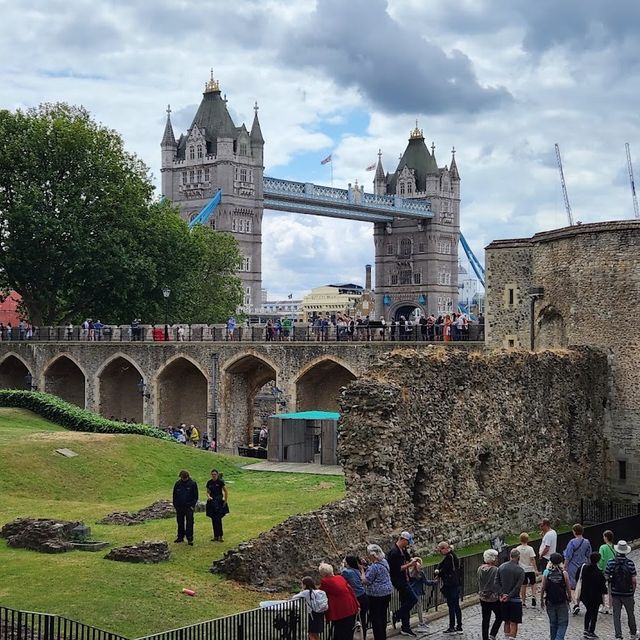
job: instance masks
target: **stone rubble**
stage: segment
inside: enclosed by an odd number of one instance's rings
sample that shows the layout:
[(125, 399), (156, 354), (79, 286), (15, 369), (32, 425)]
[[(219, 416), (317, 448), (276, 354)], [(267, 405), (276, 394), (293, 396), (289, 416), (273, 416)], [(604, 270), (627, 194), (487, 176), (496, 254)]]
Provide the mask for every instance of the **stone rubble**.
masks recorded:
[(137, 544), (111, 549), (104, 557), (109, 560), (136, 563), (153, 564), (169, 560), (170, 556), (169, 544), (165, 541), (143, 541)]
[(0, 537), (7, 539), (7, 543), (11, 547), (28, 549), (44, 553), (61, 553), (72, 550), (73, 530), (83, 523), (75, 521), (66, 521), (50, 519), (19, 518), (1, 527)]
[[(175, 510), (171, 501), (160, 500), (136, 512), (114, 512), (106, 516), (97, 523), (101, 524), (131, 526), (143, 523), (148, 520), (175, 518)], [(206, 508), (206, 502), (200, 501), (196, 506), (195, 512), (204, 512)]]
[(563, 522), (574, 521), (580, 497), (605, 497), (608, 493), (604, 429), (607, 411), (607, 358), (602, 352), (582, 347), (563, 351), (470, 353), (459, 350), (397, 350), (380, 358), (367, 373), (344, 389), (340, 400), (342, 412), (338, 450), (345, 470), (346, 498), (311, 513), (293, 516), (272, 530), (227, 552), (210, 570), (258, 586), (289, 587), (314, 570), (321, 559), (338, 564), (348, 551), (361, 555), (369, 541), (387, 548), (402, 529), (415, 533), (418, 552), (430, 553), (438, 541), (445, 539), (466, 545), (488, 540), (495, 532), (533, 531), (542, 515)]

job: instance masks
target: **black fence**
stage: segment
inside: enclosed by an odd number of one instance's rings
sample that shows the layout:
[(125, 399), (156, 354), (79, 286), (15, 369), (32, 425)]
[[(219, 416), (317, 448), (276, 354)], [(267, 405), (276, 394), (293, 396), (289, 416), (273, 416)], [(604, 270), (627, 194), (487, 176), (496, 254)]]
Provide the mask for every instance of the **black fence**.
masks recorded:
[(0, 606), (0, 640), (127, 640), (122, 636), (56, 615), (31, 612), (19, 611)]
[(640, 503), (632, 502), (618, 502), (611, 500), (600, 500), (582, 499), (580, 506), (580, 521), (584, 526), (589, 525), (616, 520), (639, 514), (640, 514)]
[(294, 325), (289, 331), (270, 329), (262, 325), (256, 325), (237, 327), (231, 334), (224, 326), (204, 325), (174, 325), (166, 327), (162, 325), (105, 325), (98, 329), (86, 330), (79, 327), (34, 327), (30, 333), (15, 329), (10, 333), (5, 332), (0, 333), (0, 340), (6, 342), (146, 342), (225, 342), (229, 341), (246, 342), (381, 342), (385, 341), (400, 342), (447, 342), (484, 341), (484, 328), (478, 325), (471, 325), (466, 332), (452, 333), (445, 341), (439, 332), (425, 331), (419, 326), (411, 326), (405, 330), (389, 326), (374, 328), (357, 327), (351, 333), (344, 328), (333, 325), (325, 328), (318, 328), (306, 325)]
[[(146, 636), (137, 640), (306, 640), (308, 617), (305, 602), (298, 600), (279, 603), (273, 605)], [(0, 606), (0, 640), (126, 640), (121, 636), (53, 615), (17, 611)], [(597, 550), (602, 542), (602, 533), (608, 529), (613, 531), (616, 540), (634, 541), (640, 538), (640, 514), (636, 511), (632, 515), (585, 527), (584, 537), (589, 540), (593, 549)], [(462, 582), (461, 597), (477, 594), (477, 570), (483, 562), (483, 553), (478, 553), (461, 558), (462, 570)], [(425, 595), (420, 598), (419, 605), (424, 613), (437, 609), (444, 603), (438, 587), (427, 587)], [(558, 534), (558, 551), (562, 552), (574, 535), (570, 532)], [(400, 606), (398, 595), (394, 590), (387, 619), (390, 623), (391, 613)], [(434, 579), (436, 564), (424, 567), (427, 578)], [(516, 545), (503, 547), (500, 557), (506, 559), (511, 548)], [(540, 540), (529, 542), (535, 551), (539, 552)], [(331, 638), (329, 624), (324, 637)]]

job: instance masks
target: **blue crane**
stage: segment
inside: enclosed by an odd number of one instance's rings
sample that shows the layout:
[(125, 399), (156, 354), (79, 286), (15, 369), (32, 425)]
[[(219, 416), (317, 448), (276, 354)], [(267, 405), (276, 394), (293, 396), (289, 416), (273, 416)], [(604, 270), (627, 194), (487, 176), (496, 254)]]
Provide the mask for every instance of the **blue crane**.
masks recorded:
[(222, 195), (222, 191), (220, 188), (214, 195), (213, 197), (198, 214), (198, 215), (191, 220), (188, 224), (189, 229), (193, 228), (197, 224), (206, 224), (214, 213), (215, 210), (221, 201)]
[(482, 265), (476, 257), (471, 248), (462, 234), (460, 232), (459, 238), (462, 246), (468, 259), (470, 264), (478, 279), (481, 283), (484, 288), (485, 285), (485, 271)]

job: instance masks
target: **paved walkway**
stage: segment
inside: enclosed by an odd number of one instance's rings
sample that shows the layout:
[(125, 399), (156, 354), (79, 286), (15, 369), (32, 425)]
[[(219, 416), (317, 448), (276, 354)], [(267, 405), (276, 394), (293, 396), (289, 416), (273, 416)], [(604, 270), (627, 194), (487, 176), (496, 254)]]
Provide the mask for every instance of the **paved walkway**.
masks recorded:
[(312, 463), (296, 463), (274, 462), (265, 461), (259, 463), (246, 465), (241, 468), (253, 471), (285, 472), (292, 473), (301, 473), (321, 475), (345, 475), (342, 466), (338, 465), (323, 465)]
[[(549, 636), (549, 629), (548, 618), (545, 611), (539, 607), (534, 608), (528, 607), (523, 610), (523, 622), (518, 631), (518, 640), (547, 640)], [(474, 605), (463, 609), (462, 613), (464, 634), (451, 637), (466, 640), (481, 640), (481, 612), (480, 605)], [(412, 618), (413, 628), (421, 639), (443, 638), (450, 637), (442, 633), (448, 626), (448, 614), (444, 617), (429, 623), (426, 631), (420, 632), (417, 628), (417, 618)], [(569, 628), (564, 640), (582, 640), (584, 627), (584, 608), (579, 616), (570, 616)], [(614, 635), (612, 615), (606, 615), (600, 614), (596, 628), (596, 634), (603, 640), (614, 640)], [(624, 638), (628, 640), (629, 634), (626, 615), (623, 609), (622, 618), (622, 629)], [(634, 550), (630, 555), (638, 567), (640, 564), (640, 550)], [(640, 617), (640, 605), (636, 597), (636, 617)], [(501, 628), (497, 639), (502, 640), (504, 636)], [(442, 608), (447, 611), (446, 604)]]

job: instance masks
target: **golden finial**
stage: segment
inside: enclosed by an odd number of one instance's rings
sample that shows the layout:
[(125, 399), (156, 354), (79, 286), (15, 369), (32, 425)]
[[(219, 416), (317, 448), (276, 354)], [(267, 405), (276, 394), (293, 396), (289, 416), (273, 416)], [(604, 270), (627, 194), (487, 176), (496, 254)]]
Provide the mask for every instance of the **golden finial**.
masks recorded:
[(417, 139), (424, 138), (423, 131), (423, 130), (418, 128), (418, 121), (416, 118), (416, 124), (415, 128), (410, 134), (410, 138), (413, 139)]
[(213, 72), (213, 68), (211, 68), (210, 73), (210, 80), (205, 83), (205, 93), (214, 92), (219, 92), (220, 90), (219, 81), (214, 79)]

